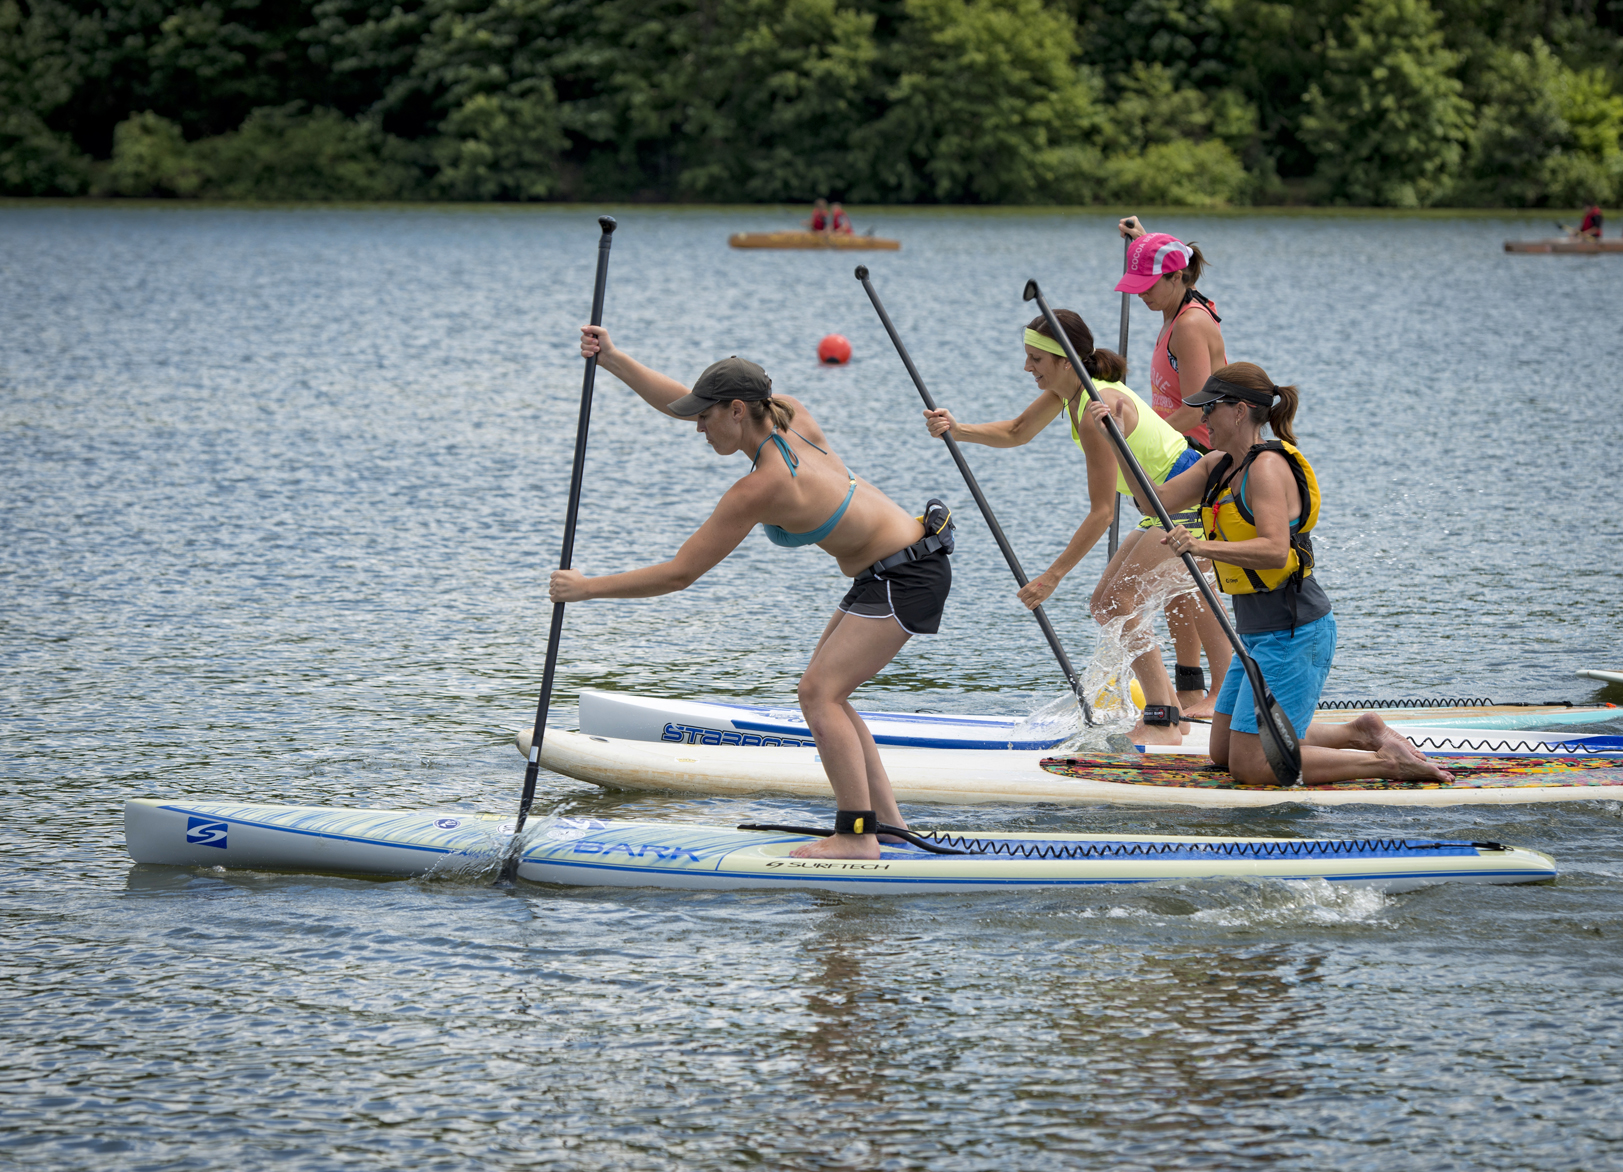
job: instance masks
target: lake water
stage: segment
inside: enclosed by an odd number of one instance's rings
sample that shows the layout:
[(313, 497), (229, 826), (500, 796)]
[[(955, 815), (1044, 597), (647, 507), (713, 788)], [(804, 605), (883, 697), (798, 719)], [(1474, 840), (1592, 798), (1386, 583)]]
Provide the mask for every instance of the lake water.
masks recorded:
[[(0, 217), (0, 796), (8, 864), (0, 894), (0, 1163), (52, 1169), (1168, 1169), (1594, 1169), (1623, 1166), (1623, 806), (1231, 811), (910, 807), (932, 823), (1004, 829), (1488, 838), (1549, 851), (1564, 870), (1554, 885), (1380, 894), (1241, 883), (991, 897), (851, 898), (800, 892), (704, 894), (488, 886), (478, 880), (386, 882), (132, 866), (123, 848), (122, 801), (164, 795), (320, 804), (512, 810), (523, 774), (510, 734), (533, 719), (561, 528), (597, 237), (596, 210), (97, 208), (4, 204)], [(1317, 548), (1342, 638), (1327, 695), (1623, 701), (1572, 672), (1619, 666), (1623, 259), (1505, 255), (1503, 238), (1544, 235), (1544, 219), (1178, 216), (1149, 220), (1202, 244), (1229, 351), (1303, 390), (1299, 434), (1326, 490)], [(851, 272), (863, 260), (938, 400), (966, 419), (1007, 418), (1035, 397), (1018, 345), (1028, 276), (1115, 344), (1121, 247), (1106, 216), (882, 212), (872, 220), (903, 252), (844, 255), (729, 251), (729, 231), (787, 226), (781, 212), (619, 209), (605, 322), (627, 352), (688, 382), (717, 356), (751, 356), (815, 410), (850, 467), (910, 506), (938, 494), (959, 505), (954, 591), (941, 636), (917, 640), (858, 699), (873, 706), (1029, 713), (1064, 687), (943, 447), (924, 436), (917, 397)], [(582, 685), (686, 696), (785, 700), (843, 586), (831, 559), (752, 540), (684, 595), (570, 607), (559, 670), (559, 723)], [(600, 376), (575, 564), (608, 573), (668, 557), (744, 469)], [(1060, 550), (1082, 508), (1081, 461), (1057, 427), (1020, 451), (965, 450), (1030, 572)], [(544, 774), (538, 810), (700, 820), (828, 818), (832, 803), (620, 795)], [(1047, 608), (1074, 660), (1085, 661), (1098, 638), (1084, 606), (1102, 550), (1068, 578)], [(1156, 323), (1136, 305), (1129, 381), (1143, 389)], [(851, 365), (818, 367), (814, 346), (829, 331), (852, 339)]]

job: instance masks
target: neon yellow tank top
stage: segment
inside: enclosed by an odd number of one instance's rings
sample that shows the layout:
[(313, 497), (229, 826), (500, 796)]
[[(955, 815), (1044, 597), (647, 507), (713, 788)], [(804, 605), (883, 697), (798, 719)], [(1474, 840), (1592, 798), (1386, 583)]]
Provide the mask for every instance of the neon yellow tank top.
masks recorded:
[[(1139, 396), (1123, 383), (1094, 380), (1096, 389), (1111, 389), (1121, 392), (1131, 400), (1138, 412), (1138, 421), (1133, 431), (1125, 437), (1129, 448), (1154, 484), (1163, 483), (1175, 462), (1188, 447), (1185, 437), (1177, 432)], [(1131, 496), (1132, 492), (1124, 473), (1118, 465), (1117, 487), (1119, 494)], [(1070, 423), (1071, 435), (1078, 448), (1082, 447), (1075, 420), (1067, 404), (1065, 413)]]

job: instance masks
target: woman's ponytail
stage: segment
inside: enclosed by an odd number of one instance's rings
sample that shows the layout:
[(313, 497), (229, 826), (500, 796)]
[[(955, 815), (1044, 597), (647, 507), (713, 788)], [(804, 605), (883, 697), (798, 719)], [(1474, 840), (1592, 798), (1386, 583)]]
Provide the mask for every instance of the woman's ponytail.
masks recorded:
[(1097, 347), (1083, 360), (1083, 365), (1090, 377), (1098, 381), (1111, 382), (1123, 382), (1127, 373), (1127, 365), (1124, 358), (1112, 350)]
[(1186, 288), (1193, 288), (1200, 278), (1207, 263), (1206, 259), (1196, 243), (1190, 242), (1187, 246), (1190, 250), (1190, 254), (1186, 268), (1181, 273), (1183, 283)]
[(1274, 388), (1280, 398), (1268, 411), (1268, 424), (1275, 435), (1282, 440), (1297, 447), (1297, 442), (1292, 429), (1292, 423), (1298, 407), (1299, 397), (1297, 388), (1293, 385)]
[(752, 419), (758, 422), (770, 415), (774, 430), (788, 430), (795, 416), (795, 407), (784, 399), (770, 395), (764, 400), (750, 401), (749, 406)]

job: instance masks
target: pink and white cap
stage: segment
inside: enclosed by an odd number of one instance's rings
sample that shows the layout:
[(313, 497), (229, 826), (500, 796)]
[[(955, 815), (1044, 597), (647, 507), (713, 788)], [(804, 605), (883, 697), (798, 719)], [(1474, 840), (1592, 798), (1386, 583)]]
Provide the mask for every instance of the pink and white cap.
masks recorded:
[(1133, 294), (1143, 293), (1165, 274), (1182, 270), (1188, 266), (1192, 253), (1188, 245), (1167, 233), (1152, 233), (1139, 236), (1128, 248), (1126, 272), (1115, 287), (1115, 291)]

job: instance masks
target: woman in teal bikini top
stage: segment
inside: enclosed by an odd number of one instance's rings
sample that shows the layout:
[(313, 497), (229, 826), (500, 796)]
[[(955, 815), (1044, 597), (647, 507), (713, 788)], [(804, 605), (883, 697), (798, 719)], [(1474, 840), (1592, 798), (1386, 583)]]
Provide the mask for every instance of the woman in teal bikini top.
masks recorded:
[[(828, 537), (846, 513), (856, 489), (856, 479), (847, 472), (849, 486), (844, 500), (831, 516), (819, 527), (803, 533), (792, 533), (776, 525), (763, 522), (763, 528), (769, 540), (775, 545), (792, 548), (818, 543)], [(760, 452), (769, 441), (775, 444), (790, 472), (792, 479), (798, 475), (799, 457), (775, 429), (756, 449), (752, 462), (752, 473), (759, 464)], [(829, 453), (808, 439), (798, 431), (791, 428), (794, 434), (823, 454)]]
[[(668, 562), (591, 578), (574, 569), (554, 572), (549, 593), (554, 602), (656, 596), (684, 589), (723, 560), (760, 523), (773, 543), (787, 548), (819, 544), (855, 582), (821, 633), (798, 687), (799, 701), (837, 801), (836, 833), (795, 849), (793, 856), (868, 859), (880, 857), (875, 825), (905, 826), (870, 732), (848, 700), (853, 690), (888, 665), (911, 635), (937, 630), (952, 576), (945, 556), (949, 546), (871, 484), (859, 482), (834, 455), (815, 420), (798, 402), (771, 393), (771, 381), (759, 366), (735, 357), (711, 365), (690, 389), (619, 352), (601, 326), (583, 326), (580, 350), (664, 415), (692, 419), (717, 454), (753, 453), (751, 471), (730, 487), (707, 520)], [(826, 515), (840, 477), (845, 480), (844, 500), (813, 529), (792, 528)], [(769, 442), (776, 446), (788, 475), (759, 460)], [(784, 435), (795, 434), (809, 449), (798, 453)]]

